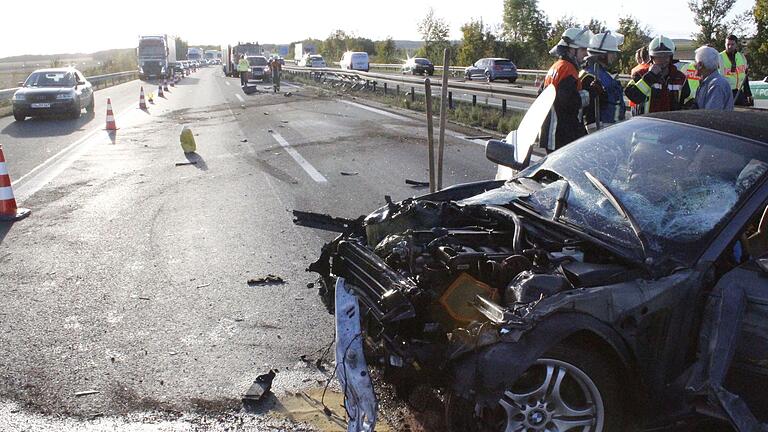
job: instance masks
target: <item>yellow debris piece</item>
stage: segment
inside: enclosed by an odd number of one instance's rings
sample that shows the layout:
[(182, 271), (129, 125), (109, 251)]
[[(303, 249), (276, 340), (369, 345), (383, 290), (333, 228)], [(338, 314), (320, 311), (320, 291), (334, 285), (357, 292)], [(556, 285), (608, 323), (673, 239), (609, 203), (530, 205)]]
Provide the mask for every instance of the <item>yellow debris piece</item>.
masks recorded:
[(196, 151), (196, 143), (192, 131), (188, 127), (184, 126), (181, 132), (180, 136), (180, 140), (181, 146), (185, 154), (186, 153), (192, 153)]

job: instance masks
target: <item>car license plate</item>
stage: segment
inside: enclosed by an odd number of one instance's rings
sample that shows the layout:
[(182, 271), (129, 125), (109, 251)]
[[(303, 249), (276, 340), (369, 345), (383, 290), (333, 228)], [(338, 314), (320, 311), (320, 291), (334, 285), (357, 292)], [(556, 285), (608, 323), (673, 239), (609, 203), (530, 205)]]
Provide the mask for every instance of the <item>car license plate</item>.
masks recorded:
[(33, 108), (50, 108), (52, 104), (48, 103), (32, 103), (31, 106)]

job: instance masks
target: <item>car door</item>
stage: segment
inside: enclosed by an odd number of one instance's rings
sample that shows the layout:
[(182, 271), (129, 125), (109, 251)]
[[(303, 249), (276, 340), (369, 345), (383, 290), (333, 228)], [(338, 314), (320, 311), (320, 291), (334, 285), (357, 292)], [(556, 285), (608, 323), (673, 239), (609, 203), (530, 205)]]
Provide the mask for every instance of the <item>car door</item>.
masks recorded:
[(481, 59), (476, 62), (470, 69), (470, 77), (477, 75), (482, 70), (485, 60)]
[(731, 271), (737, 272), (740, 285), (744, 288), (746, 296), (746, 307), (737, 338), (734, 359), (729, 370), (726, 382), (726, 388), (742, 397), (747, 403), (753, 413), (763, 421), (768, 420), (768, 399), (765, 395), (768, 387), (768, 253), (760, 258), (754, 259)]

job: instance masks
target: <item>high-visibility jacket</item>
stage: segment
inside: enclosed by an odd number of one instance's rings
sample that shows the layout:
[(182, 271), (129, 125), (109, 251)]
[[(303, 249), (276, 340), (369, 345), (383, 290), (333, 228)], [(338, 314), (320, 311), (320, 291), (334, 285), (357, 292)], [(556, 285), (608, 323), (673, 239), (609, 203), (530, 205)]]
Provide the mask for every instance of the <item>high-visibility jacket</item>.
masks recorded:
[(250, 64), (247, 59), (244, 59), (244, 58), (239, 60), (237, 67), (238, 72), (249, 71), (250, 69)]
[(688, 64), (685, 68), (680, 71), (686, 75), (688, 82), (690, 93), (689, 100), (694, 99), (700, 84), (700, 78), (697, 74), (696, 69), (696, 61), (688, 63)]
[(589, 100), (588, 92), (582, 91), (578, 69), (575, 63), (567, 59), (561, 58), (554, 63), (548, 71), (541, 89), (553, 85), (556, 90), (556, 96), (553, 106), (547, 119), (544, 123), (540, 135), (540, 146), (549, 151), (553, 151), (587, 134), (582, 118), (582, 108), (588, 104)]
[(689, 106), (692, 101), (690, 89), (686, 75), (676, 69), (674, 65), (670, 64), (668, 74), (662, 77), (648, 70), (640, 79), (632, 79), (625, 89), (625, 94), (629, 99), (637, 104), (637, 108), (640, 114), (658, 112), (679, 110)]
[(625, 119), (626, 107), (624, 99), (623, 89), (619, 81), (603, 67), (596, 63), (592, 63), (587, 66), (580, 74), (581, 87), (587, 90), (596, 79), (604, 90), (602, 95), (591, 95), (588, 107), (584, 111), (585, 124), (595, 123), (595, 104), (599, 103), (599, 113), (601, 123), (616, 123)]
[(727, 79), (733, 92), (740, 89), (743, 84), (746, 77), (747, 67), (747, 62), (745, 56), (740, 52), (735, 52), (735, 64), (731, 62), (731, 60), (726, 51), (721, 51), (722, 64), (722, 68), (720, 71), (721, 75)]
[[(640, 63), (633, 68), (630, 73), (631, 79), (637, 81), (641, 79), (644, 74), (648, 71), (650, 67), (650, 63)], [(633, 116), (642, 115), (643, 105), (638, 106), (633, 100), (629, 100), (630, 109)]]

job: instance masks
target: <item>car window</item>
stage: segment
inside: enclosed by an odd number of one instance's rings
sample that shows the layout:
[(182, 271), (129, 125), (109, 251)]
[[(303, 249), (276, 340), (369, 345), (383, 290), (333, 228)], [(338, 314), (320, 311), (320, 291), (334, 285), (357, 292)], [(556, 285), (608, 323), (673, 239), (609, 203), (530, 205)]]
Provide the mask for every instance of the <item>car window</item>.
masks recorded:
[[(668, 257), (686, 265), (692, 265), (720, 227), (750, 194), (753, 188), (764, 180), (768, 171), (768, 146), (738, 137), (680, 123), (644, 118), (636, 118), (579, 139), (521, 172), (501, 189), (487, 195), (475, 197), (477, 202), (507, 203), (518, 198), (543, 216), (551, 218), (564, 181), (550, 179), (567, 179), (570, 189), (562, 219), (574, 225), (598, 232), (620, 244), (637, 251), (638, 241), (627, 221), (587, 177), (587, 171), (613, 192), (635, 219), (648, 242), (648, 254), (657, 257)], [(516, 178), (525, 177), (541, 182), (542, 188), (533, 192), (522, 188)]]
[(70, 87), (75, 85), (75, 80), (73, 74), (69, 72), (58, 71), (54, 72), (36, 72), (30, 75), (30, 76), (25, 83), (25, 86), (40, 87)]
[(511, 66), (513, 65), (511, 61), (507, 60), (494, 60), (494, 65), (503, 66)]
[(249, 57), (248, 59), (250, 66), (266, 66), (267, 62), (266, 58), (262, 57)]

